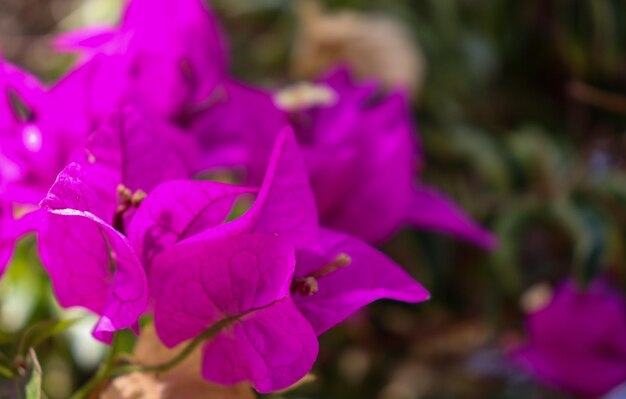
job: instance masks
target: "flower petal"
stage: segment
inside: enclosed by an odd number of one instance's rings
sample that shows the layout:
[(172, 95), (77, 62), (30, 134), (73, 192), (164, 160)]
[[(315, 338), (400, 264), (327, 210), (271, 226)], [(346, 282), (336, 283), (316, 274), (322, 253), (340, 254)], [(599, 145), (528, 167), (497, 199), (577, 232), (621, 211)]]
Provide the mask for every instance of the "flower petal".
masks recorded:
[(279, 235), (298, 248), (314, 244), (317, 239), (318, 226), (316, 205), (308, 179), (304, 162), (294, 135), (291, 128), (285, 128), (278, 136), (273, 150), (264, 181), (256, 201), (248, 212), (241, 217), (241, 222), (251, 227), (255, 232)]
[(408, 302), (420, 302), (429, 299), (429, 293), (399, 266), (386, 256), (363, 241), (344, 234), (321, 228), (320, 235), (320, 243), (315, 251), (299, 251), (296, 267), (296, 276), (305, 276), (329, 264), (339, 254), (346, 254), (352, 259), (350, 264), (318, 279), (319, 291), (312, 295), (305, 296), (294, 294), (294, 300), (299, 309), (314, 327), (315, 332), (319, 335), (340, 322), (362, 307), (376, 300), (384, 298)]
[(46, 225), (39, 232), (39, 251), (42, 262), (50, 276), (55, 294), (62, 307), (81, 306), (101, 316), (94, 332), (95, 337), (104, 342), (110, 342), (113, 332), (133, 326), (146, 308), (148, 295), (146, 276), (144, 271), (125, 237), (100, 219), (90, 213), (66, 209), (50, 211)]
[(172, 273), (169, 279), (151, 275), (151, 282), (157, 288), (162, 285), (162, 290), (156, 289), (155, 324), (158, 334), (165, 344), (172, 347), (199, 334), (223, 319), (240, 316), (245, 313), (268, 305), (289, 295), (289, 289), (295, 261), (293, 249), (278, 237), (254, 234), (242, 234), (235, 236), (218, 237), (209, 240), (181, 242), (155, 258), (154, 265), (155, 270), (168, 270)]
[(317, 339), (311, 327), (290, 300), (289, 296), (295, 258), (293, 248), (284, 241), (272, 235), (252, 234), (239, 234), (199, 241), (195, 240), (182, 242), (155, 258), (155, 269), (159, 263), (171, 263), (165, 267), (173, 272), (162, 290), (158, 290), (155, 311), (155, 325), (160, 338), (169, 348), (197, 336), (220, 322), (227, 321), (231, 324), (222, 330), (204, 347), (203, 372), (206, 378), (216, 383), (227, 384), (249, 381), (260, 391), (267, 392), (284, 388), (296, 382), (310, 370), (317, 354)]
[(203, 351), (203, 376), (208, 380), (225, 385), (229, 385), (249, 380), (258, 392), (268, 393), (289, 387), (297, 382), (311, 370), (317, 356), (318, 348), (317, 338), (310, 325), (294, 305), (289, 297), (246, 317), (205, 344)]
[(457, 206), (450, 200), (436, 190), (422, 185), (414, 194), (408, 216), (408, 222), (415, 227), (430, 229), (455, 236), (469, 241), (485, 249), (493, 249), (497, 244), (496, 238), (490, 233), (469, 218), (464, 211)]
[(148, 268), (152, 260), (158, 253), (180, 241), (206, 229), (224, 223), (232, 208), (235, 201), (239, 196), (249, 193), (255, 193), (259, 190), (253, 188), (239, 187), (215, 182), (201, 181), (181, 181), (167, 182), (157, 186), (143, 202), (135, 214), (128, 230), (128, 236), (137, 253), (142, 259), (145, 267)]

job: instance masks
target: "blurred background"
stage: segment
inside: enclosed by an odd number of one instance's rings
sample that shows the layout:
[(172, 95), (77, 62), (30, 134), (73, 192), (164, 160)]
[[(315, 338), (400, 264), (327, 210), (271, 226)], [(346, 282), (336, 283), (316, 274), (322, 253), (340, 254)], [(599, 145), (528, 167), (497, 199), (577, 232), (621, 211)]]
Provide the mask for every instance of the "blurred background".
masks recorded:
[[(314, 370), (317, 379), (283, 396), (291, 398), (356, 399), (538, 398), (574, 398), (542, 386), (506, 361), (506, 351), (524, 339), (523, 315), (540, 295), (551, 296), (550, 286), (570, 275), (584, 284), (600, 273), (608, 274), (617, 285), (625, 288), (626, 188), (626, 2), (615, 0), (329, 0), (317, 2), (285, 0), (212, 0), (230, 41), (233, 74), (249, 82), (274, 87), (312, 77), (337, 62), (347, 63), (363, 78), (378, 78), (390, 87), (398, 84), (410, 86), (424, 154), (423, 179), (446, 192), (499, 237), (499, 249), (489, 254), (458, 241), (431, 233), (405, 231), (383, 249), (416, 276), (432, 293), (432, 301), (416, 306), (380, 301), (322, 337), (321, 354)], [(118, 18), (121, 0), (0, 0), (0, 49), (4, 57), (50, 82), (63, 73), (74, 59), (53, 53), (48, 44), (55, 33), (90, 24), (113, 24)], [(0, 285), (0, 348), (24, 332), (25, 325), (58, 313), (42, 271), (29, 265), (37, 260), (31, 244), (21, 243), (14, 265)], [(89, 338), (89, 320), (38, 350), (48, 397), (61, 399), (96, 367), (103, 349)]]

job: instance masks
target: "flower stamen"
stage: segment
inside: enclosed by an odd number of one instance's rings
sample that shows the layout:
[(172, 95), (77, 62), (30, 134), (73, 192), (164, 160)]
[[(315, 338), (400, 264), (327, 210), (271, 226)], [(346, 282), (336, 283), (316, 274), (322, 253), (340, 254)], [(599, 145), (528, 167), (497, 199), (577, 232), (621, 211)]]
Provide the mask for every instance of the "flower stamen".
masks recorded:
[(345, 253), (341, 253), (335, 257), (333, 261), (310, 274), (304, 277), (295, 277), (292, 283), (291, 291), (304, 296), (315, 295), (319, 290), (319, 286), (318, 279), (350, 265), (352, 261), (351, 257)]
[(113, 227), (120, 232), (124, 234), (124, 214), (130, 209), (139, 207), (147, 195), (143, 190), (137, 190), (133, 193), (129, 188), (122, 184), (117, 185), (117, 207), (113, 219)]

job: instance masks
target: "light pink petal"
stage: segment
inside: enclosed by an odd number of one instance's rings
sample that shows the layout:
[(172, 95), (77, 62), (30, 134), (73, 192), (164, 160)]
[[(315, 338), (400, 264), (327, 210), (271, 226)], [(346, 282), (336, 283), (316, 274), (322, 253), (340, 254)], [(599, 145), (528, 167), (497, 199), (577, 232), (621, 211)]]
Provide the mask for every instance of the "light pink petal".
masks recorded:
[(203, 364), (202, 371), (205, 379), (224, 385), (229, 385), (249, 380), (258, 392), (267, 393), (286, 388), (296, 383), (311, 370), (317, 356), (318, 348), (317, 338), (306, 319), (301, 315), (289, 297), (245, 317), (242, 321), (225, 330), (212, 340), (206, 343), (203, 350)]
[(319, 290), (316, 294), (305, 296), (297, 293), (293, 293), (295, 303), (314, 328), (315, 332), (319, 335), (340, 322), (362, 307), (376, 300), (384, 298), (408, 302), (420, 302), (429, 299), (429, 293), (400, 267), (383, 254), (366, 243), (344, 234), (324, 229), (320, 231), (320, 242), (316, 250), (299, 252), (296, 267), (296, 277), (304, 277), (330, 263), (340, 254), (347, 254), (352, 260), (350, 264), (318, 279)]
[(143, 261), (144, 265), (148, 268), (152, 260), (158, 253), (180, 241), (204, 230), (216, 226), (225, 222), (232, 208), (235, 201), (239, 196), (249, 193), (255, 193), (259, 190), (252, 188), (240, 187), (209, 181), (185, 181), (179, 180), (164, 183), (156, 187), (143, 202), (135, 214), (128, 230), (128, 238)]
[(451, 235), (471, 242), (485, 249), (493, 249), (497, 244), (496, 238), (490, 233), (477, 224), (462, 210), (442, 194), (434, 189), (428, 187), (422, 186), (414, 193), (407, 220), (411, 226), (419, 228), (431, 229), (442, 233)]

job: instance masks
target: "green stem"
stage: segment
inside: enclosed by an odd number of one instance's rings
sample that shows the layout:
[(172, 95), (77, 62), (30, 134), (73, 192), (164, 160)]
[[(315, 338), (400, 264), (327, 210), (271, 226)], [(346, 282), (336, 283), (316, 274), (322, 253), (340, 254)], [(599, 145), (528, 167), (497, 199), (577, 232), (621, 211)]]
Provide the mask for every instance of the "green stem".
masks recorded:
[(119, 346), (119, 334), (117, 331), (113, 337), (107, 356), (103, 364), (99, 368), (95, 375), (77, 391), (72, 395), (70, 399), (88, 399), (98, 387), (102, 385), (109, 377), (109, 374), (114, 365), (116, 356)]
[(135, 372), (152, 372), (154, 373), (165, 372), (177, 366), (183, 361), (203, 342), (210, 339), (220, 331), (234, 322), (238, 318), (228, 318), (217, 323), (189, 342), (181, 352), (169, 361), (161, 364), (148, 366), (146, 365), (125, 365), (112, 370), (108, 373), (108, 377), (112, 377), (129, 374)]

